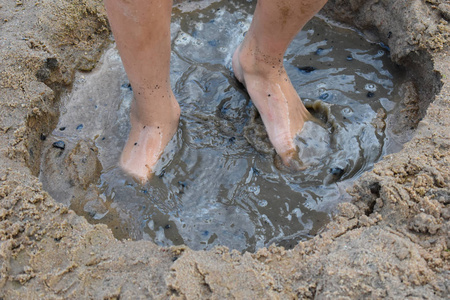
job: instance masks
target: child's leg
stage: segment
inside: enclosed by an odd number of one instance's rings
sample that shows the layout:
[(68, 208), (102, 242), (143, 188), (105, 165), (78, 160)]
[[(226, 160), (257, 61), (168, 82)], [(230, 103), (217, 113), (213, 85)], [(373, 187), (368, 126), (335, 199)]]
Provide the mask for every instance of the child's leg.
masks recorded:
[(170, 25), (172, 4), (172, 0), (105, 0), (106, 7), (109, 19), (123, 63), (134, 92), (134, 100), (132, 105), (130, 118), (132, 127), (121, 157), (120, 164), (124, 171), (143, 181), (147, 180), (164, 149), (177, 130), (180, 113), (180, 108), (172, 92), (170, 82)]
[(250, 96), (261, 116), (268, 133), (269, 138), (275, 149), (287, 166), (295, 166), (293, 159), (296, 155), (296, 149), (293, 141), (295, 136), (302, 128), (309, 115), (288, 77), (283, 65), (283, 57), (288, 46), (295, 36), (301, 29), (325, 4), (327, 0), (259, 0), (256, 8), (251, 26), (242, 43), (235, 52), (233, 59), (233, 67), (236, 78), (245, 85)]

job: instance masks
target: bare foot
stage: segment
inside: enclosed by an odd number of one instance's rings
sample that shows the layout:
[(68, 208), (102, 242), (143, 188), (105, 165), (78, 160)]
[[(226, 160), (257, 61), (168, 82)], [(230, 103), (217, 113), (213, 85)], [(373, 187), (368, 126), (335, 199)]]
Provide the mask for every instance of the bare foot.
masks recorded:
[[(120, 160), (120, 166), (125, 172), (144, 183), (153, 175), (154, 168), (165, 148), (176, 132), (178, 125), (180, 114), (180, 108), (172, 92), (170, 91), (162, 95), (153, 95), (161, 98), (162, 101), (153, 101), (151, 106), (148, 101), (139, 101), (144, 104), (139, 106), (137, 101), (133, 101), (130, 114), (131, 128), (127, 142), (123, 150)], [(160, 105), (155, 106), (155, 103)]]
[(269, 57), (260, 53), (256, 50), (244, 49), (244, 43), (238, 47), (233, 56), (232, 64), (235, 76), (241, 83), (245, 85), (252, 101), (258, 110), (260, 114), (271, 142), (279, 156), (281, 157), (283, 164), (292, 169), (300, 169), (296, 147), (294, 143), (294, 138), (301, 130), (305, 121), (311, 118), (311, 116), (303, 104), (292, 84), (284, 68), (281, 55), (277, 58)]

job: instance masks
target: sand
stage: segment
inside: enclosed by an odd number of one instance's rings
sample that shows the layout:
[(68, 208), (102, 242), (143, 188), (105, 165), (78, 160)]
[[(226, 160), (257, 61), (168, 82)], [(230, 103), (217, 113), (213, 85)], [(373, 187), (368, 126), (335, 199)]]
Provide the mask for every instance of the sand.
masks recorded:
[(159, 298), (187, 299), (346, 298), (422, 298), (435, 299), (446, 298), (450, 292), (450, 190), (449, 186), (450, 132), (450, 86), (449, 11), (447, 1), (391, 0), (331, 0), (321, 13), (338, 21), (351, 24), (375, 41), (380, 41), (390, 48), (392, 59), (410, 72), (410, 83), (404, 87), (404, 109), (396, 124), (399, 132), (410, 131), (402, 151), (384, 157), (371, 171), (364, 174), (351, 189), (352, 200), (341, 205), (333, 220), (320, 234), (288, 251), (278, 247), (264, 248), (255, 253), (241, 253), (221, 247), (208, 251), (194, 251), (184, 247), (161, 248), (148, 241), (117, 241), (105, 225), (91, 225), (61, 204), (57, 203), (43, 190), (38, 178), (42, 140), (56, 126), (61, 92), (71, 88), (75, 70), (88, 71), (94, 68), (106, 46), (111, 43), (109, 28), (102, 2), (95, 0), (78, 0), (9, 1), (0, 0), (0, 204), (0, 297), (4, 299), (136, 299)]

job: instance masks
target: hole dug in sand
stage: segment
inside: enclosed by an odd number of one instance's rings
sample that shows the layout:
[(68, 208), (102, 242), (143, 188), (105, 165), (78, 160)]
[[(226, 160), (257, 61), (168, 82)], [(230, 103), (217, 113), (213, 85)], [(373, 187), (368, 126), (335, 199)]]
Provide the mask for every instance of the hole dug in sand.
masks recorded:
[(129, 130), (128, 111), (133, 94), (115, 46), (106, 51), (100, 64), (90, 73), (77, 73), (73, 89), (62, 96), (61, 113), (57, 127), (45, 140), (40, 177), (46, 190), (57, 200), (64, 203), (92, 223), (106, 223), (118, 239), (151, 240), (162, 246), (185, 244), (194, 249), (209, 249), (220, 244), (241, 251), (251, 251), (274, 244), (290, 249), (300, 241), (315, 236), (330, 219), (338, 203), (350, 200), (346, 189), (384, 155), (400, 150), (401, 144), (409, 139), (421, 115), (416, 88), (403, 69), (390, 61), (388, 48), (381, 43), (371, 43), (356, 31), (337, 26), (318, 18), (313, 19), (295, 39), (286, 54), (285, 64), (289, 75), (300, 96), (316, 118), (316, 122), (307, 122), (297, 141), (301, 160), (307, 167), (303, 172), (291, 173), (280, 167), (261, 121), (246, 92), (230, 72), (230, 56), (249, 27), (253, 3), (242, 6), (221, 0), (203, 8), (191, 10), (182, 4), (174, 10), (172, 26), (172, 86), (182, 109), (182, 115), (179, 130), (164, 154), (154, 178), (142, 186), (122, 173), (116, 164)]

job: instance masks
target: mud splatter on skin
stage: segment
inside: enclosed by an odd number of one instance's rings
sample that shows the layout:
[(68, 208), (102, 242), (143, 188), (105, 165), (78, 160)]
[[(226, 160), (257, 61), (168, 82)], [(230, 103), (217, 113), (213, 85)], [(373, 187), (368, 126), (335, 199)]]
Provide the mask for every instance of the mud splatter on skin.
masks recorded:
[(289, 19), (292, 15), (292, 12), (289, 6), (284, 6), (281, 4), (280, 6), (279, 4), (279, 9), (282, 21), (282, 27), (284, 28)]

